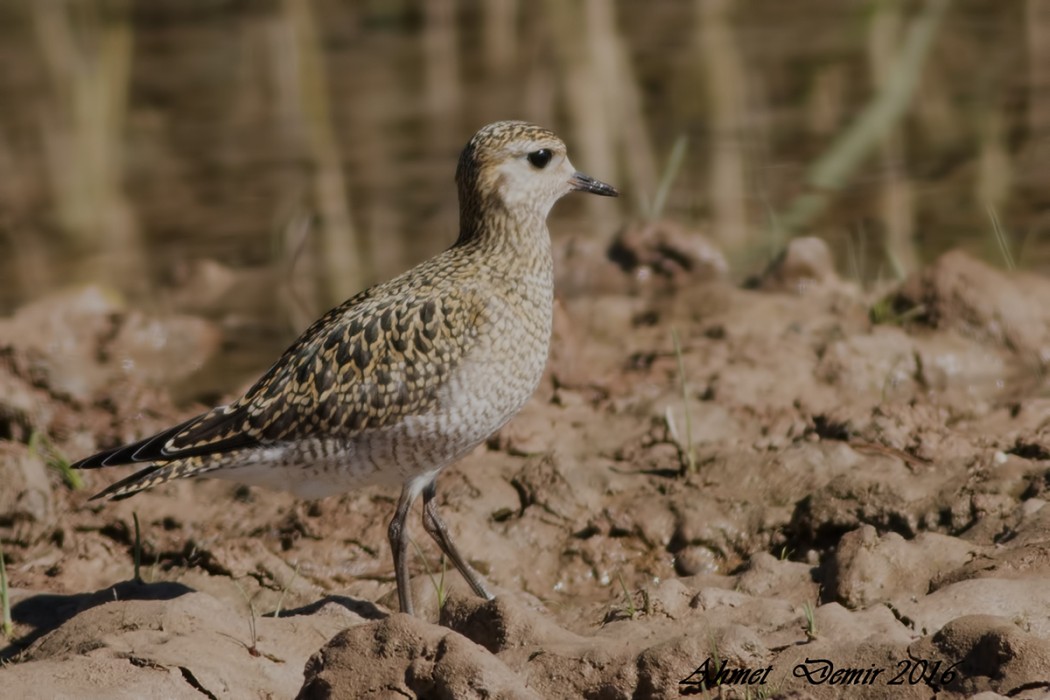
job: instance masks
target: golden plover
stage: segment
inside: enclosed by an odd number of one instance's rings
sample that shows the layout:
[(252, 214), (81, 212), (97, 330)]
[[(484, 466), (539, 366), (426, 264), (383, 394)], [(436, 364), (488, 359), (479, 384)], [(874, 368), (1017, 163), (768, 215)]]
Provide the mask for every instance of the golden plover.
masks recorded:
[(437, 474), (488, 438), (521, 409), (538, 384), (547, 359), (552, 327), (553, 279), (551, 244), (545, 218), (556, 201), (573, 190), (616, 197), (616, 188), (573, 170), (564, 144), (552, 131), (520, 121), (501, 121), (482, 128), (465, 146), (456, 171), (460, 209), (460, 233), (451, 248), (395, 278), (362, 291), (315, 322), (243, 397), (141, 441), (101, 452), (72, 465), (82, 469), (141, 462), (152, 464), (93, 497), (119, 499), (178, 477), (207, 476), (288, 490), (303, 498), (319, 498), (371, 484), (398, 484), (403, 489), (388, 531), (401, 610), (411, 614), (406, 517), (417, 496), (423, 495), (423, 525), (479, 597), (493, 597), (454, 544), (435, 504)]

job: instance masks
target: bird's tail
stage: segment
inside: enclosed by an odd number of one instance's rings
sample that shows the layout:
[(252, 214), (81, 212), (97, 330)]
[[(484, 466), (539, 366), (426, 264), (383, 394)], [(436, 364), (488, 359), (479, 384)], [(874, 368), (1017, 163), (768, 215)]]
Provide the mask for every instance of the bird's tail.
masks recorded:
[(95, 495), (90, 500), (102, 499), (119, 500), (129, 497), (141, 491), (174, 479), (201, 475), (219, 468), (222, 466), (217, 460), (211, 459), (207, 456), (182, 459), (163, 463), (155, 463), (117, 482)]

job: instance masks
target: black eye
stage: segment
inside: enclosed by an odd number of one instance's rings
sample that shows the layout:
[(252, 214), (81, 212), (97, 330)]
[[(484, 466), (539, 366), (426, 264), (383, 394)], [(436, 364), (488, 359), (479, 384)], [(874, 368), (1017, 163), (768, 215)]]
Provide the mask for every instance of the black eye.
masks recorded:
[(541, 149), (527, 154), (528, 161), (535, 167), (542, 170), (552, 159), (552, 152), (548, 149)]

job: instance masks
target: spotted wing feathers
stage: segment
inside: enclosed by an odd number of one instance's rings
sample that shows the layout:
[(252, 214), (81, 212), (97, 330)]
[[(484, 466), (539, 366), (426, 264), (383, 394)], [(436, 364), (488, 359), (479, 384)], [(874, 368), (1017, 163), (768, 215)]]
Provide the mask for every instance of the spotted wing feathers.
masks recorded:
[[(218, 407), (143, 440), (95, 454), (71, 466), (81, 469), (139, 462), (182, 463), (253, 447), (320, 436), (351, 440), (362, 431), (385, 427), (407, 415), (423, 412), (436, 401), (437, 392), (477, 337), (486, 307), (467, 294), (437, 294), (429, 285), (423, 264), (407, 290), (404, 276), (355, 296), (314, 323), (242, 398), (227, 406)], [(178, 470), (186, 473), (161, 474), (169, 467), (155, 466), (107, 489), (101, 495), (117, 496), (133, 482), (144, 488), (163, 481), (200, 472), (194, 469)], [(221, 468), (219, 460), (208, 459), (210, 468)]]

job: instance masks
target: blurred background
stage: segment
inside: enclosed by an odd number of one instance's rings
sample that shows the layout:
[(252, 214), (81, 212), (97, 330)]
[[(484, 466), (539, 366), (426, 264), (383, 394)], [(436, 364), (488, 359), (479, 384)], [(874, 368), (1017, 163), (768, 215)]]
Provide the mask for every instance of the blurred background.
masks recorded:
[[(628, 221), (671, 219), (706, 235), (727, 254), (735, 279), (757, 271), (795, 234), (827, 239), (843, 274), (866, 284), (899, 277), (951, 247), (963, 247), (1003, 266), (1045, 271), (1050, 267), (1050, 2), (801, 0), (544, 0), (0, 0), (0, 314), (64, 285), (101, 282), (145, 309), (188, 311), (221, 319), (238, 342), (270, 360), (313, 316), (367, 285), (389, 277), (448, 246), (457, 234), (454, 166), (460, 148), (479, 126), (496, 119), (521, 118), (547, 125), (564, 136), (576, 167), (622, 188), (620, 201), (571, 196), (557, 207), (550, 223), (556, 242), (574, 236), (610, 241)], [(253, 375), (264, 361), (247, 357)]]

